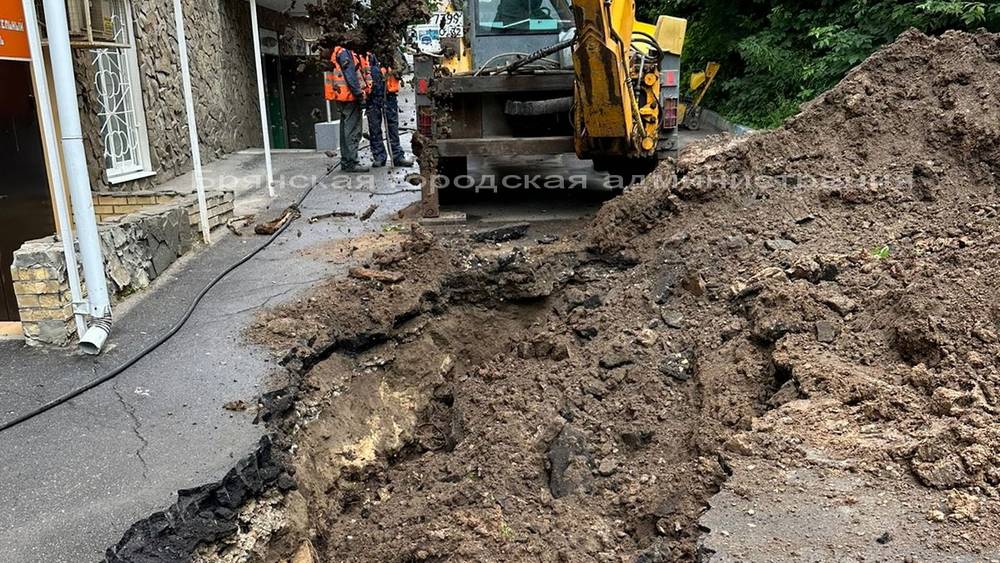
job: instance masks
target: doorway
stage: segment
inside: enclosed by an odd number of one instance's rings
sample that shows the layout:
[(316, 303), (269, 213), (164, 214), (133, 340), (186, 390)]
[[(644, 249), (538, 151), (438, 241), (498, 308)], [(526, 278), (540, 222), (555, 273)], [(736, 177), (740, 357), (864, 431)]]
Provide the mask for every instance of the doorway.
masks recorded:
[(285, 125), (284, 100), (281, 78), (281, 59), (278, 55), (265, 54), (263, 64), (265, 87), (265, 101), (267, 110), (271, 144), (271, 149), (288, 149), (288, 140)]
[(29, 62), (0, 60), (0, 130), (0, 171), (4, 175), (0, 185), (0, 322), (19, 320), (18, 311), (10, 268), (14, 252), (26, 241), (52, 235), (55, 229), (42, 141), (37, 115)]

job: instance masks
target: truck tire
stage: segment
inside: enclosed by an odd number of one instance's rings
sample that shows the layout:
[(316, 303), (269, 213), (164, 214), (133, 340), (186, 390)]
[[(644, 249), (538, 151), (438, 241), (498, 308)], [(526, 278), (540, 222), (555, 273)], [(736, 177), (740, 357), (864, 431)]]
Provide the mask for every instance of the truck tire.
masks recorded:
[(702, 107), (696, 107), (689, 110), (688, 115), (687, 113), (683, 124), (688, 130), (697, 131), (700, 129), (702, 113)]

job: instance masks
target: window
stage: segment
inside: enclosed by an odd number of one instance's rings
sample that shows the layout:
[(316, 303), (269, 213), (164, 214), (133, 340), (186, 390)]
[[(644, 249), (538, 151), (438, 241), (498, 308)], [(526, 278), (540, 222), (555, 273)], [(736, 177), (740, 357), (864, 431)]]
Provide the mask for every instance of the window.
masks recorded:
[(574, 21), (566, 0), (479, 0), (477, 5), (478, 19), (477, 34), (482, 35), (539, 33), (555, 33), (572, 28)]
[(100, 132), (104, 147), (104, 166), (109, 183), (119, 183), (152, 175), (144, 111), (140, 87), (138, 62), (134, 44), (134, 34), (130, 6), (126, 0), (110, 0), (114, 40), (118, 46), (91, 50), (100, 127)]

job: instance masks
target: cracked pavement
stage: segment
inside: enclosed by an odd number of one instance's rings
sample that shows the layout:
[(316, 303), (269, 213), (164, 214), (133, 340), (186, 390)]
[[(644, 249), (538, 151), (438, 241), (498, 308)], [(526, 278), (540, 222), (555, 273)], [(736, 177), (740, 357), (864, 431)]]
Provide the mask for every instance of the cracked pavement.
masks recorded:
[[(329, 240), (356, 236), (382, 227), (394, 213), (420, 197), (404, 180), (406, 171), (377, 171), (375, 186), (379, 191), (406, 190), (386, 197), (358, 190), (317, 187), (303, 206), (303, 217), (339, 210), (360, 212), (373, 203), (381, 205), (373, 218), (363, 223), (355, 218), (329, 218), (312, 223), (300, 218), (276, 243), (225, 279), (208, 295), (187, 325), (170, 341), (117, 378), (48, 413), (0, 435), (0, 561), (7, 563), (78, 563), (98, 560), (132, 523), (175, 502), (178, 489), (194, 487), (221, 478), (235, 461), (253, 450), (263, 430), (252, 424), (253, 410), (234, 413), (223, 409), (223, 403), (239, 399), (252, 403), (277, 371), (276, 359), (264, 350), (244, 344), (240, 335), (258, 309), (289, 300), (327, 275), (342, 273), (344, 267), (306, 256), (299, 251)], [(116, 306), (116, 321), (109, 350), (96, 359), (67, 352), (26, 349), (20, 341), (0, 341), (0, 420), (23, 413), (107, 372), (155, 340), (179, 318), (197, 292), (218, 273), (267, 239), (249, 233), (239, 238), (222, 227), (213, 232), (215, 242), (184, 257), (150, 288)], [(317, 153), (276, 153), (274, 160), (278, 196), (259, 217), (274, 218), (302, 192), (303, 184), (283, 181), (295, 175), (323, 177), (331, 160)], [(258, 173), (263, 167), (263, 154), (234, 154), (206, 167), (206, 174)], [(256, 191), (237, 195), (237, 215), (261, 210), (253, 205), (270, 203)]]
[(116, 385), (114, 385), (113, 390), (119, 401), (132, 423), (132, 429), (134, 434), (141, 444), (135, 452), (135, 455), (142, 465), (143, 469), (143, 477), (148, 479), (148, 475), (149, 469), (148, 464), (143, 456), (143, 452), (149, 445), (148, 440), (142, 435), (141, 431), (142, 423), (135, 413), (135, 406), (127, 402)]

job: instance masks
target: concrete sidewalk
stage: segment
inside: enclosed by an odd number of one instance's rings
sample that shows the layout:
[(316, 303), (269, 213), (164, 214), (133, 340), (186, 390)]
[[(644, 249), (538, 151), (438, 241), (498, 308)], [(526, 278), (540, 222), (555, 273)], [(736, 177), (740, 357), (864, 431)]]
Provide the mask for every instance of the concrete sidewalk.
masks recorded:
[[(381, 205), (372, 220), (361, 224), (357, 219), (330, 219), (311, 224), (302, 218), (271, 247), (215, 287), (180, 334), (117, 379), (23, 425), (0, 434), (0, 562), (96, 562), (133, 522), (173, 503), (177, 490), (220, 479), (236, 460), (253, 450), (263, 429), (251, 424), (253, 413), (224, 411), (223, 403), (239, 399), (251, 402), (261, 393), (277, 366), (266, 351), (242, 343), (240, 333), (260, 308), (277, 305), (338, 270), (335, 266), (306, 257), (299, 251), (319, 243), (383, 228), (397, 210), (420, 198), (418, 192), (407, 191), (383, 196), (343, 188), (343, 177), (333, 176), (341, 188), (317, 187), (303, 205), (304, 217), (334, 210), (362, 211), (374, 202)], [(214, 232), (215, 243), (182, 259), (143, 293), (117, 306), (112, 348), (96, 359), (69, 352), (28, 349), (19, 341), (0, 342), (0, 420), (8, 420), (107, 372), (156, 339), (174, 323), (205, 283), (266, 239), (251, 233), (239, 238), (223, 228)], [(306, 178), (323, 179), (332, 160), (316, 153), (279, 153), (274, 158), (278, 197), (272, 201), (255, 178), (263, 174), (263, 156), (250, 151), (211, 163), (205, 177), (237, 177), (237, 214), (260, 211), (262, 217), (275, 216), (307, 188)], [(397, 169), (389, 178), (385, 170), (376, 173), (375, 185), (381, 193), (413, 188), (402, 181), (407, 171)], [(176, 187), (190, 187), (190, 176), (171, 181)]]

